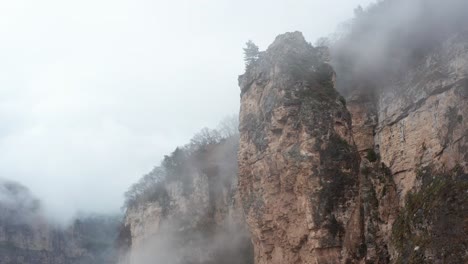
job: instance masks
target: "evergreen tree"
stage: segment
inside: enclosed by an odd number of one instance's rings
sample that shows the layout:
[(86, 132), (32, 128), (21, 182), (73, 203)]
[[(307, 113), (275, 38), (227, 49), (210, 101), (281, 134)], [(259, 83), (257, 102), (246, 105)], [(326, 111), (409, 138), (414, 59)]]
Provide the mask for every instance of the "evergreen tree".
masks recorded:
[(259, 54), (260, 54), (258, 46), (252, 41), (250, 40), (246, 43), (246, 47), (242, 50), (244, 50), (244, 60), (247, 68), (259, 58)]

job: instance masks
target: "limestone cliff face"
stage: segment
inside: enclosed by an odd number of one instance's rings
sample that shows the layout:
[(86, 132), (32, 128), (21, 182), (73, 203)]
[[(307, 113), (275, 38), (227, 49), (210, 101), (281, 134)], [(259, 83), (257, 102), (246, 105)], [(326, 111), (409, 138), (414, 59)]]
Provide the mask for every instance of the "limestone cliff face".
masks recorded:
[(249, 66), (246, 73), (239, 78), (241, 90), (239, 171), (239, 190), (255, 250), (255, 263), (340, 263), (355, 250), (355, 241), (359, 239), (360, 234), (352, 230), (359, 226), (359, 221), (354, 221), (359, 214), (358, 203), (359, 189), (359, 155), (353, 139), (351, 125), (351, 116), (346, 108), (344, 99), (334, 90), (335, 74), (331, 66), (324, 62), (320, 52), (305, 41), (301, 33), (295, 32), (278, 36), (273, 44), (260, 57), (257, 61)]
[(65, 228), (53, 226), (42, 214), (40, 204), (25, 187), (13, 182), (0, 180), (0, 264), (7, 264), (98, 264), (114, 263), (112, 250), (115, 237), (112, 235), (117, 233), (118, 219), (85, 218), (74, 222), (71, 226)]
[(457, 163), (464, 168), (468, 168), (468, 123), (466, 119), (468, 111), (468, 38), (466, 34), (454, 36), (446, 41), (429, 54), (419, 65), (405, 74), (400, 81), (383, 88), (378, 99), (378, 114), (379, 124), (376, 130), (375, 143), (380, 153), (382, 160), (392, 171), (402, 199), (415, 186), (417, 169), (431, 164), (439, 168), (443, 166), (453, 168)]
[(182, 264), (188, 263), (207, 264), (215, 263), (238, 264), (245, 264), (252, 263), (252, 251), (249, 235), (244, 223), (242, 211), (236, 196), (237, 182), (237, 166), (236, 162), (237, 138), (231, 138), (220, 143), (212, 144), (194, 154), (183, 162), (177, 162), (185, 169), (178, 169), (179, 174), (173, 174), (160, 183), (158, 193), (165, 194), (158, 199), (144, 202), (139, 202), (127, 208), (124, 223), (121, 233), (121, 252), (120, 263), (137, 264), (155, 263)]
[(468, 225), (467, 197), (468, 181), (467, 115), (468, 107), (468, 38), (465, 32), (455, 35), (430, 50), (396, 77), (380, 82), (347, 74), (353, 83), (340, 82), (346, 89), (346, 102), (335, 90), (335, 74), (331, 67), (323, 61), (323, 52), (307, 44), (299, 32), (283, 34), (247, 68), (246, 73), (239, 78), (241, 92), (239, 170), (239, 191), (255, 250), (255, 263), (464, 263), (468, 261), (467, 249)]
[(468, 187), (466, 180), (466, 174), (468, 170), (468, 128), (466, 118), (468, 111), (468, 36), (465, 32), (453, 36), (434, 48), (419, 63), (404, 74), (398, 82), (393, 82), (383, 87), (379, 92), (377, 103), (378, 124), (375, 129), (374, 146), (384, 164), (389, 167), (398, 195), (399, 213), (395, 215), (395, 221), (391, 230), (392, 235), (390, 245), (393, 260), (401, 263), (408, 262), (443, 263), (463, 263), (468, 261), (466, 238), (468, 229), (466, 222), (468, 217), (466, 191)]
[[(462, 219), (468, 218), (466, 208), (467, 200), (463, 190), (467, 188), (466, 175), (468, 158), (466, 117), (467, 113), (468, 38), (465, 32), (453, 36), (435, 47), (404, 73), (398, 76), (397, 81), (383, 82), (380, 87), (366, 87), (367, 89), (352, 89), (348, 97), (348, 106), (353, 118), (353, 135), (363, 158), (361, 165), (366, 171), (366, 175), (361, 178), (361, 193), (373, 191), (377, 203), (373, 205), (371, 200), (362, 200), (362, 206), (369, 211), (387, 212), (387, 217), (369, 214), (364, 221), (364, 230), (366, 245), (369, 249), (366, 255), (367, 260), (374, 260), (383, 254), (378, 249), (389, 248), (387, 259), (384, 263), (393, 262), (402, 263), (422, 261), (426, 263), (461, 263), (467, 261), (466, 246), (457, 247), (451, 246), (466, 240), (468, 228)], [(373, 162), (369, 162), (368, 154), (371, 153)], [(383, 172), (391, 177), (379, 177)], [(380, 169), (374, 164), (381, 161)], [(451, 229), (458, 230), (456, 234), (452, 233)], [(443, 226), (450, 222), (451, 227)]]
[[(468, 173), (467, 119), (468, 111), (468, 35), (457, 34), (431, 49), (395, 78), (369, 81), (369, 76), (347, 74), (348, 82), (343, 82), (328, 63), (331, 55), (323, 48), (314, 48), (305, 41), (300, 32), (279, 35), (271, 46), (247, 67), (245, 74), (238, 78), (241, 91), (240, 140), (239, 147), (235, 138), (203, 145), (202, 151), (189, 148), (185, 151), (176, 150), (167, 162), (165, 171), (172, 171), (140, 195), (145, 198), (129, 205), (119, 239), (122, 253), (120, 262), (124, 264), (169, 263), (224, 263), (289, 264), (308, 263), (384, 264), (395, 263), (467, 263)], [(335, 79), (345, 87), (345, 99), (335, 89)], [(147, 188), (147, 183), (135, 188)]]

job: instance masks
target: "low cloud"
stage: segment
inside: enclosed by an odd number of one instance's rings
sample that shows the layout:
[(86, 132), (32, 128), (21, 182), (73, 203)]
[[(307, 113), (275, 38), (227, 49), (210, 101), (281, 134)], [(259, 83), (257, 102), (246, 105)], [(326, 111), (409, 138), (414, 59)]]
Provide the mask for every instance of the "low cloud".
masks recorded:
[[(339, 22), (351, 16), (353, 7), (371, 1), (301, 1), (293, 3), (278, 0), (272, 1), (170, 1), (88, 0), (76, 2), (19, 0), (1, 2), (0, 7), (0, 32), (5, 40), (0, 43), (0, 149), (0, 175), (27, 185), (43, 202), (46, 211), (55, 218), (70, 219), (77, 211), (116, 212), (122, 204), (124, 191), (142, 175), (148, 171), (176, 146), (186, 143), (194, 133), (203, 127), (214, 127), (222, 117), (238, 112), (239, 92), (237, 85), (237, 75), (243, 71), (242, 48), (247, 39), (253, 39), (263, 49), (279, 32), (301, 30), (312, 40), (332, 31)], [(338, 3), (342, 8), (334, 8)]]

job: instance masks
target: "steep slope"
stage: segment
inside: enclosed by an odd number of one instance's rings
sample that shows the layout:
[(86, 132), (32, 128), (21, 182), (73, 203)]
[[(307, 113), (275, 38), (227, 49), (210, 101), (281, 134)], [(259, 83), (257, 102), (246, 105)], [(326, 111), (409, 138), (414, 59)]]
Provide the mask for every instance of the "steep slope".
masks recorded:
[(388, 164), (393, 173), (399, 189), (404, 197), (407, 192), (414, 187), (416, 183), (415, 178), (418, 168), (427, 166), (431, 164), (439, 168), (443, 167), (452, 168), (458, 164), (468, 169), (468, 124), (465, 119), (468, 115), (468, 34), (461, 35), (453, 36), (428, 54), (420, 65), (409, 71), (397, 83), (391, 83), (389, 87), (385, 87), (380, 94), (378, 103), (379, 111), (379, 125), (376, 129), (376, 142), (383, 162)]
[(379, 251), (384, 247), (390, 255), (378, 263), (468, 263), (468, 218), (467, 181), (466, 177), (468, 169), (467, 122), (468, 33), (466, 11), (468, 7), (468, 2), (459, 0), (438, 1), (434, 0), (387, 0), (376, 3), (368, 9), (357, 13), (347, 34), (332, 47), (333, 66), (337, 69), (337, 89), (345, 95), (353, 121), (353, 134), (363, 161), (360, 168), (365, 168), (366, 176), (361, 178), (361, 193), (368, 193), (376, 199), (362, 199), (364, 211), (364, 233), (367, 249), (366, 260), (372, 263), (382, 255)]
[[(375, 101), (377, 111), (368, 111), (376, 114), (378, 122), (374, 127), (371, 149), (377, 153), (382, 163), (389, 167), (398, 195), (396, 201), (401, 208), (399, 214), (394, 214), (393, 219), (397, 221), (387, 233), (391, 230), (392, 236), (388, 244), (392, 246), (393, 259), (402, 263), (410, 261), (430, 263), (461, 263), (467, 261), (467, 225), (463, 219), (468, 219), (466, 192), (467, 188), (466, 175), (468, 168), (467, 122), (463, 120), (468, 114), (467, 80), (468, 74), (468, 35), (464, 33), (455, 35), (431, 49), (418, 64), (400, 76), (399, 80), (386, 83), (381, 88)], [(352, 112), (354, 117), (360, 115)], [(418, 234), (413, 237), (409, 233)]]
[(55, 227), (44, 218), (39, 201), (32, 196), (28, 189), (21, 185), (10, 181), (0, 180), (0, 264), (29, 264), (33, 263), (42, 264), (98, 264), (113, 263), (114, 259), (112, 250), (117, 232), (118, 218), (85, 217), (74, 222), (70, 227), (64, 228)]
[[(468, 32), (466, 14), (468, 2), (461, 0), (382, 0), (367, 10), (358, 10), (350, 30), (328, 49), (310, 46), (299, 31), (278, 36), (266, 51), (258, 53), (252, 42), (245, 74), (238, 77), (241, 90), (240, 129), (240, 143), (237, 157), (239, 178), (235, 164), (236, 147), (219, 140), (205, 145), (203, 153), (189, 148), (176, 150), (163, 165), (163, 180), (157, 180), (146, 189), (144, 180), (135, 188), (144, 190), (133, 203), (127, 206), (126, 224), (121, 233), (121, 246), (130, 253), (123, 257), (125, 263), (150, 263), (156, 259), (168, 263), (302, 263), (379, 263), (468, 263), (468, 121)], [(236, 238), (233, 243), (224, 244), (227, 238)], [(253, 258), (249, 239), (253, 245)]]
[(339, 263), (355, 250), (359, 234), (353, 231), (359, 228), (359, 221), (353, 221), (359, 214), (358, 201), (359, 155), (354, 143), (351, 131), (351, 116), (346, 108), (344, 99), (334, 90), (335, 74), (331, 66), (324, 62), (320, 50), (314, 48), (305, 41), (301, 33), (295, 32), (278, 36), (274, 42), (247, 70), (239, 79), (242, 94), (240, 117), (239, 190), (254, 245), (256, 263)]
[[(252, 251), (250, 241), (236, 193), (237, 181), (237, 170), (236, 155), (238, 143), (238, 138), (234, 136), (226, 139), (214, 140), (202, 140), (184, 148), (179, 148), (162, 162), (162, 165), (146, 176), (130, 190), (133, 198), (127, 205), (124, 225), (119, 239), (121, 251), (120, 263), (138, 264), (155, 263), (182, 264), (186, 263), (201, 264), (245, 264), (252, 263)], [(143, 189), (138, 195), (133, 196), (133, 191)], [(207, 133), (204, 137), (211, 138)]]
[[(241, 94), (239, 169), (239, 190), (247, 222), (251, 231), (256, 263), (464, 263), (468, 261), (468, 209), (467, 191), (468, 187), (467, 113), (468, 109), (468, 35), (463, 30), (442, 41), (428, 44), (430, 48), (403, 63), (405, 71), (392, 72), (384, 78), (378, 73), (373, 81), (368, 74), (347, 71), (338, 64), (338, 87), (346, 96), (346, 101), (335, 90), (335, 72), (322, 58), (323, 50), (309, 45), (298, 32), (280, 35), (271, 46), (247, 67), (246, 73), (239, 78)], [(349, 61), (357, 60), (352, 53)]]

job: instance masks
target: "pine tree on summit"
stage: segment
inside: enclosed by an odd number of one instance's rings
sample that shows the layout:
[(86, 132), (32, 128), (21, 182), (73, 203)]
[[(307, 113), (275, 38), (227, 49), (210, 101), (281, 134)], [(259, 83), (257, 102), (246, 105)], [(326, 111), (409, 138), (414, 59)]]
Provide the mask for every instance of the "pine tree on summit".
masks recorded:
[(246, 44), (246, 46), (247, 47), (243, 48), (244, 52), (244, 59), (246, 67), (247, 68), (259, 58), (260, 51), (259, 53), (259, 48), (253, 41), (249, 40)]

